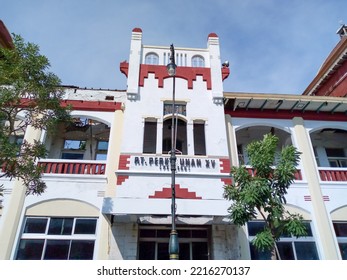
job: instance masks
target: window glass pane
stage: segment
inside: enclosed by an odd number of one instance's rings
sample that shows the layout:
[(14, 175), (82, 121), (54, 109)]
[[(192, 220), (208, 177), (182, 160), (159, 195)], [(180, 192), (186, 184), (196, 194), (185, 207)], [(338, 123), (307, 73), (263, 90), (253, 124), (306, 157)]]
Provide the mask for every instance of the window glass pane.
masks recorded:
[(292, 244), (292, 242), (279, 242), (278, 241), (277, 246), (281, 259), (284, 260), (293, 260), (295, 259)]
[(70, 245), (70, 240), (47, 240), (46, 244), (46, 248), (44, 256), (45, 261), (46, 260), (67, 260), (68, 258), (69, 249)]
[(42, 239), (22, 239), (20, 242), (16, 258), (18, 260), (40, 260), (42, 255), (43, 245), (44, 247), (44, 240)]
[(265, 222), (259, 221), (252, 221), (254, 222), (250, 222), (246, 225), (248, 225), (248, 232), (249, 236), (254, 236), (259, 232), (263, 230), (265, 225)]
[(193, 242), (192, 245), (192, 259), (195, 260), (207, 260), (209, 259), (208, 254), (208, 246), (206, 242)]
[(155, 258), (155, 243), (154, 241), (152, 242), (139, 242), (139, 260), (154, 260)]
[(178, 237), (181, 238), (191, 238), (191, 235), (192, 231), (188, 229), (184, 230), (185, 229), (182, 229), (178, 230)]
[(78, 140), (65, 140), (64, 143), (64, 149), (84, 150), (86, 146), (86, 141)]
[(82, 153), (62, 153), (62, 159), (78, 159), (82, 160), (84, 156), (84, 154)]
[(168, 229), (166, 230), (157, 230), (157, 237), (169, 238), (170, 236), (170, 232), (172, 231)]
[(160, 260), (169, 260), (169, 247), (168, 249), (169, 244), (167, 243), (158, 243), (157, 246), (158, 246), (157, 253), (157, 259)]
[(343, 260), (347, 260), (347, 243), (339, 243), (339, 246), (341, 254)]
[(252, 260), (271, 260), (271, 252), (269, 251), (258, 251), (255, 246), (250, 243), (250, 247), (251, 257)]
[(326, 148), (326, 153), (328, 157), (343, 157), (345, 156), (344, 151), (344, 149), (340, 148)]
[(194, 123), (193, 127), (194, 137), (194, 154), (197, 155), (206, 155), (205, 135), (205, 124), (203, 123)]
[(48, 219), (46, 218), (27, 218), (24, 230), (24, 233), (45, 233), (47, 222)]
[(337, 237), (347, 237), (347, 223), (333, 223), (333, 224), (335, 231)]
[(72, 260), (91, 260), (93, 259), (94, 247), (94, 240), (72, 240), (71, 245), (71, 247), (69, 259)]
[(108, 150), (108, 146), (109, 142), (107, 141), (99, 141), (98, 144), (97, 149), (100, 150)]
[(179, 243), (179, 259), (182, 260), (191, 260), (190, 247), (190, 243)]
[(207, 230), (193, 230), (192, 233), (192, 237), (195, 238), (207, 238), (208, 236)]
[(95, 219), (76, 219), (74, 234), (95, 234), (97, 220)]
[(316, 248), (316, 246), (314, 242), (294, 242), (297, 258), (299, 260), (318, 260), (318, 254)]
[(73, 219), (74, 218), (51, 218), (49, 226), (48, 234), (51, 235), (69, 235), (72, 233)]
[(107, 158), (107, 154), (98, 154), (100, 153), (96, 154), (96, 160), (106, 160)]
[(148, 229), (140, 229), (140, 231), (139, 236), (142, 237), (156, 237), (156, 230)]
[(157, 122), (150, 122), (146, 121), (144, 127), (143, 153), (156, 153), (156, 149), (157, 131)]

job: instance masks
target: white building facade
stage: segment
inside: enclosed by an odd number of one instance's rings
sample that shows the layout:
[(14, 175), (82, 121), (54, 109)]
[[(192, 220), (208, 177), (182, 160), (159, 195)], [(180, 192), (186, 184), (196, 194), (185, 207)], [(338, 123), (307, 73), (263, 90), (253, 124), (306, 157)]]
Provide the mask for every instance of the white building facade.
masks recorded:
[(268, 254), (256, 252), (249, 244), (261, 223), (256, 221), (240, 228), (232, 224), (228, 218), (229, 202), (223, 198), (224, 185), (231, 182), (230, 169), (232, 165), (247, 164), (247, 156), (244, 151), (247, 144), (271, 131), (278, 136), (282, 145), (294, 144), (302, 154), (297, 177), (288, 194), (288, 210), (302, 214), (309, 228), (309, 235), (304, 238), (283, 237), (278, 245), (285, 259), (347, 259), (347, 237), (347, 147), (346, 100), (341, 97), (327, 97), (234, 93), (223, 92), (223, 80), (229, 76), (229, 68), (221, 62), (218, 36), (213, 33), (208, 35), (206, 49), (175, 47), (176, 74), (174, 78), (168, 75), (166, 66), (170, 61), (170, 47), (143, 45), (142, 30), (136, 27), (132, 32), (129, 61), (121, 62), (120, 69), (127, 78), (127, 91), (95, 90), (66, 87), (65, 103), (72, 106), (72, 115), (75, 119), (74, 125), (59, 127), (54, 135), (28, 127), (23, 137), (30, 142), (36, 139), (44, 142), (49, 154), (37, 163), (44, 167), (43, 176), (48, 188), (41, 196), (27, 196), (20, 180), (0, 179), (5, 188), (0, 219), (0, 259), (168, 259), (168, 247), (171, 225), (172, 174), (170, 167), (172, 104), (175, 95), (175, 120), (177, 124), (175, 189), (176, 199), (176, 223), (179, 241), (179, 258), (222, 260), (267, 258)]

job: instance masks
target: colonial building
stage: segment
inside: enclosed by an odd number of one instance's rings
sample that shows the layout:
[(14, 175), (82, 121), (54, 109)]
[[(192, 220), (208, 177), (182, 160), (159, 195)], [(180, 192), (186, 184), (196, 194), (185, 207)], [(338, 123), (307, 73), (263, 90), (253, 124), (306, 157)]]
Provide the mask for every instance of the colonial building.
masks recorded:
[[(283, 259), (328, 259), (335, 260), (347, 258), (347, 201), (345, 197), (347, 184), (347, 145), (345, 140), (347, 135), (347, 105), (344, 97), (346, 90), (336, 86), (341, 94), (312, 94), (323, 87), (322, 77), (331, 77), (328, 70), (321, 70), (320, 78), (316, 78), (303, 95), (264, 94), (223, 92), (223, 82), (229, 75), (229, 65), (221, 61), (218, 35), (212, 33), (207, 36), (207, 48), (192, 48), (143, 45), (142, 29), (136, 28), (132, 31), (129, 60), (121, 63), (120, 70), (127, 78), (127, 89), (123, 91), (82, 89), (77, 87), (66, 87), (64, 103), (72, 106), (73, 125), (59, 127), (54, 135), (28, 127), (23, 136), (28, 141), (41, 140), (49, 151), (48, 156), (37, 163), (45, 168), (43, 177), (49, 188), (40, 196), (25, 196), (25, 189), (20, 180), (0, 179), (5, 188), (0, 219), (0, 259), (167, 259), (173, 210), (178, 234), (180, 259), (203, 259), (220, 260), (269, 258), (266, 253), (257, 252), (250, 244), (262, 221), (255, 221), (242, 228), (233, 225), (227, 217), (230, 203), (223, 198), (223, 186), (231, 182), (230, 169), (232, 165), (247, 164), (246, 145), (271, 131), (280, 138), (280, 146), (292, 144), (302, 153), (295, 182), (290, 188), (286, 209), (303, 215), (308, 229), (308, 237), (296, 239), (290, 236), (282, 237), (278, 245)], [(341, 64), (341, 54), (346, 51), (345, 34), (340, 34), (344, 47), (328, 68)], [(174, 177), (171, 171), (172, 134), (174, 136), (176, 163)], [(174, 60), (177, 66), (175, 75), (170, 77), (165, 66)], [(176, 199), (172, 208), (172, 189)], [(337, 73), (344, 78), (344, 68)]]

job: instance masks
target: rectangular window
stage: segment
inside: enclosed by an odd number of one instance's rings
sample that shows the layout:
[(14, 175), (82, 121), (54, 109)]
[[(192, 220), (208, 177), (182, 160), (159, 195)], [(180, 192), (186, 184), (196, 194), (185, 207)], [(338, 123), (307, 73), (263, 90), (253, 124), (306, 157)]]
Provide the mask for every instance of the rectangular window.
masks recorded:
[(85, 150), (86, 148), (86, 141), (82, 140), (64, 140), (64, 143), (62, 155), (62, 159), (75, 159), (79, 160), (83, 159)]
[(98, 141), (97, 145), (96, 154), (96, 160), (106, 160), (107, 158), (108, 146), (109, 142), (107, 141)]
[[(139, 230), (138, 260), (168, 260), (169, 258), (168, 250), (169, 244), (170, 230), (164, 227), (141, 226)], [(177, 229), (179, 240), (179, 260), (209, 260), (209, 227), (181, 227)]]
[(347, 159), (345, 156), (345, 152), (343, 148), (325, 148), (328, 159), (330, 167), (347, 167)]
[[(319, 258), (312, 232), (311, 227), (308, 221), (305, 225), (307, 229), (307, 236), (298, 238), (290, 236), (281, 236), (281, 239), (276, 243), (282, 260), (318, 260)], [(271, 251), (258, 251), (252, 243), (252, 241), (257, 233), (263, 229), (266, 223), (262, 221), (252, 221), (247, 224), (248, 228), (248, 232), (250, 244), (250, 251), (252, 260), (271, 260)]]
[(143, 148), (143, 153), (155, 154), (156, 153), (157, 133), (157, 122), (155, 121), (145, 121), (144, 125), (144, 129)]
[(95, 235), (97, 222), (97, 218), (76, 218), (54, 217), (50, 218), (40, 217), (27, 217), (25, 223), (21, 240), (20, 240), (17, 252), (16, 259), (21, 260), (38, 260), (42, 259), (49, 260), (65, 260), (70, 259), (89, 260), (93, 259), (95, 239)]
[(339, 246), (340, 252), (341, 252), (341, 256), (343, 260), (347, 260), (347, 222), (334, 222), (333, 224), (335, 232)]
[(193, 125), (194, 141), (194, 154), (197, 155), (206, 155), (205, 130), (205, 123), (195, 123), (195, 121)]

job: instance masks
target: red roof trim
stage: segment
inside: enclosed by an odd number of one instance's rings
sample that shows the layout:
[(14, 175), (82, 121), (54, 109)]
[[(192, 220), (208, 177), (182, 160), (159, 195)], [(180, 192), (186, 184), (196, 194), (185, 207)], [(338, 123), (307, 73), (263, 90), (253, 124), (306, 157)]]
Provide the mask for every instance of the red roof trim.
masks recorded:
[(326, 112), (318, 112), (320, 113), (308, 111), (302, 112), (295, 112), (280, 110), (279, 111), (273, 110), (263, 110), (263, 111), (256, 109), (248, 109), (250, 110), (243, 109), (239, 109), (234, 111), (230, 109), (225, 109), (225, 113), (232, 117), (247, 118), (252, 118), (275, 119), (291, 119), (295, 117), (301, 117), (306, 120), (332, 121), (347, 121), (347, 115), (343, 113), (334, 113), (334, 114)]
[(61, 102), (62, 107), (67, 107), (65, 106), (71, 105), (72, 106), (72, 110), (77, 110), (94, 111), (115, 112), (113, 111), (121, 110), (122, 104), (121, 102), (116, 102), (96, 101), (90, 101), (70, 100), (65, 100)]

